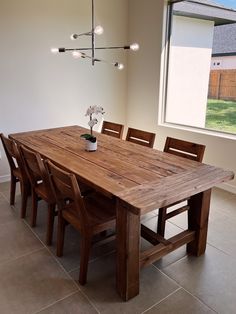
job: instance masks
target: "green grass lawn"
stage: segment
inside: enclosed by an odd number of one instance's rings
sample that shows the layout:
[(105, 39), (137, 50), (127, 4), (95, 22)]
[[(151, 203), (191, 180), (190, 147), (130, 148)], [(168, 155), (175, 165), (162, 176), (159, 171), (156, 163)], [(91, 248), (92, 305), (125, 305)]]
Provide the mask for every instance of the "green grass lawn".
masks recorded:
[(206, 123), (205, 127), (211, 129), (213, 129), (226, 132), (235, 133), (236, 133), (236, 101), (226, 101), (222, 100), (208, 99), (207, 111), (206, 116)]

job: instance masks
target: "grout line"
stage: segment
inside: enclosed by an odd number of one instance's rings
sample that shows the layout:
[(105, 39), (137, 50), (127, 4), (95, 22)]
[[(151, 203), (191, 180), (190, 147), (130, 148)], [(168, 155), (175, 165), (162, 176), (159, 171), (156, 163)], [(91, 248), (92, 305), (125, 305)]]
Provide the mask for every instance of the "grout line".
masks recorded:
[[(170, 277), (160, 269), (156, 266), (153, 264), (151, 265), (156, 268), (160, 273), (170, 280), (176, 284), (180, 287), (182, 287), (177, 281)], [(186, 256), (182, 258), (180, 259), (186, 258)]]
[(19, 259), (35, 253), (40, 251), (44, 249), (43, 246), (42, 248), (36, 249), (26, 253), (22, 255), (18, 256), (14, 258), (8, 259), (7, 260), (0, 263), (1, 268), (4, 264), (9, 263), (10, 263)]
[(76, 280), (72, 277), (71, 273), (73, 271), (71, 271), (69, 272), (68, 273), (69, 277), (72, 279), (78, 288), (80, 293), (88, 300), (98, 313), (100, 313), (100, 312), (97, 308), (96, 306), (86, 293), (82, 290), (76, 282)]
[(159, 304), (174, 294), (178, 291), (181, 290), (181, 287), (178, 288), (171, 293), (167, 295), (167, 296), (163, 298), (153, 305), (141, 313), (142, 314), (146, 313), (148, 311), (153, 308), (157, 305)]
[[(208, 242), (207, 241), (207, 245), (212, 247), (217, 250), (229, 257), (233, 259), (234, 259), (236, 258), (223, 250), (219, 248), (218, 248), (212, 244)], [(207, 248), (206, 249), (207, 251)]]
[[(60, 302), (78, 293), (78, 292), (81, 293), (80, 291), (75, 291), (62, 298), (53, 302), (50, 304), (40, 309), (40, 310), (33, 313), (31, 314), (36, 314), (41, 312), (45, 310), (46, 309), (47, 309)], [(91, 303), (92, 302), (89, 302), (92, 307), (94, 307)], [(96, 308), (94, 308), (96, 310), (97, 312)], [(99, 314), (99, 312), (97, 313)]]
[(36, 314), (41, 312), (46, 309), (52, 306), (61, 301), (62, 301), (67, 298), (79, 292), (77, 291), (75, 291), (71, 293), (62, 298), (55, 301), (51, 303), (50, 304), (43, 307), (39, 310), (35, 312), (31, 313), (33, 314)]
[[(96, 257), (93, 259), (89, 260), (89, 264), (94, 262), (98, 260), (103, 257), (113, 254), (115, 251), (116, 250), (112, 250), (112, 251), (105, 253), (100, 256)], [(77, 267), (68, 271), (68, 273), (69, 273), (79, 270), (80, 266)]]
[(183, 290), (190, 295), (195, 299), (205, 306), (210, 309), (216, 313), (219, 313), (216, 311), (204, 302), (199, 298), (183, 287), (182, 288)]
[(8, 198), (5, 194), (1, 192), (1, 193), (3, 197), (7, 202), (9, 205), (10, 207), (10, 202)]

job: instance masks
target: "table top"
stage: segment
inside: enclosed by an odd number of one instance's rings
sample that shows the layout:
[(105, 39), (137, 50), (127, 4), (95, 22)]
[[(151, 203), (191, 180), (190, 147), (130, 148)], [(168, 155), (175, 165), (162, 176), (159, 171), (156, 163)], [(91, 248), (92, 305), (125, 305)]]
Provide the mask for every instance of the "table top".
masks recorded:
[(165, 206), (189, 196), (199, 193), (211, 188), (219, 183), (233, 179), (235, 173), (226, 170), (187, 159), (153, 149), (115, 138), (102, 134), (96, 133), (98, 144), (98, 149), (94, 152), (89, 152), (85, 151), (85, 146), (84, 139), (79, 138), (81, 134), (88, 132), (88, 130), (78, 126), (65, 127), (43, 130), (12, 134), (9, 137), (31, 149), (40, 153), (43, 157), (51, 160), (72, 172), (82, 181), (111, 197), (116, 197), (129, 209), (137, 214), (143, 214), (154, 209)]

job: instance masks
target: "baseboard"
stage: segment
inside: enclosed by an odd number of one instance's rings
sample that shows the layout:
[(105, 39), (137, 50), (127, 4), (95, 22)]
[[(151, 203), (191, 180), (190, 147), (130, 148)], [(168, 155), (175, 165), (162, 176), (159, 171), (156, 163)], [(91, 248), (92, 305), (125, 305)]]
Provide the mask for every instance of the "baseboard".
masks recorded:
[(223, 183), (219, 185), (216, 186), (222, 189), (232, 193), (235, 194), (236, 194), (236, 186), (234, 185), (232, 185), (228, 183)]
[(9, 182), (10, 180), (10, 175), (3, 175), (5, 176), (0, 176), (0, 183)]

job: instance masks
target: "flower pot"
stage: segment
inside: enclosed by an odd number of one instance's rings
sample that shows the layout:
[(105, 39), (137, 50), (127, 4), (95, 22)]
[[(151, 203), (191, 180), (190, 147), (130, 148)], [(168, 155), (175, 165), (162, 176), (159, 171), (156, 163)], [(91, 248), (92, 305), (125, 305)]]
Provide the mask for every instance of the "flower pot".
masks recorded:
[(85, 150), (89, 152), (96, 151), (97, 149), (97, 141), (93, 142), (92, 142), (89, 140), (85, 140)]

